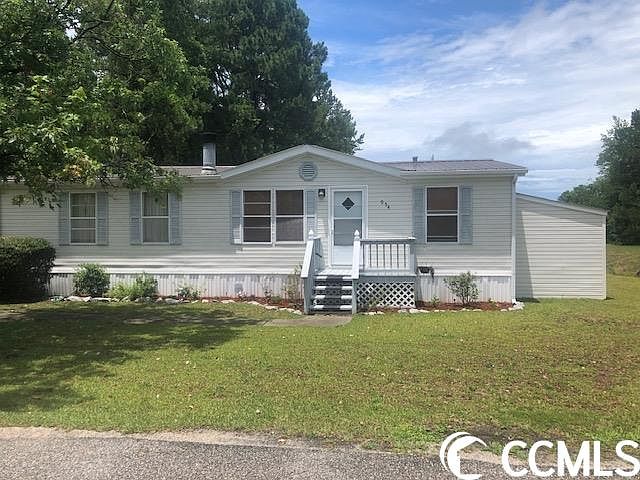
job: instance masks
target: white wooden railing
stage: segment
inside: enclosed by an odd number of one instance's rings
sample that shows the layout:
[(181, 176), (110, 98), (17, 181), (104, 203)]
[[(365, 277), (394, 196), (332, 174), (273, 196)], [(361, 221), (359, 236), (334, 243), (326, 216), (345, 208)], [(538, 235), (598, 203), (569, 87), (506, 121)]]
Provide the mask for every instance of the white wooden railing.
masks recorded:
[(315, 236), (314, 230), (309, 230), (301, 272), (301, 278), (303, 283), (304, 311), (307, 315), (311, 308), (311, 299), (313, 295), (314, 279), (315, 274), (324, 267), (324, 262), (322, 254), (320, 238)]
[(410, 237), (404, 238), (376, 239), (360, 239), (358, 236), (357, 240), (360, 247), (357, 250), (355, 245), (356, 239), (354, 239), (354, 253), (357, 251), (359, 255), (358, 262), (361, 271), (375, 271), (379, 272), (400, 271), (415, 273), (416, 266), (415, 253), (415, 238)]

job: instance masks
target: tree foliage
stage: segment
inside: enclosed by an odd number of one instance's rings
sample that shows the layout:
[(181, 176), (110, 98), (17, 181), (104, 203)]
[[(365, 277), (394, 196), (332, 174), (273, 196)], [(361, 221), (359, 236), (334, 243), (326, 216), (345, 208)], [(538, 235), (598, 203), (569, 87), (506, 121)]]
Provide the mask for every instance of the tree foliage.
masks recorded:
[(210, 100), (211, 112), (206, 118), (205, 129), (215, 134), (219, 154), (226, 164), (238, 164), (278, 150), (305, 143), (316, 144), (352, 154), (363, 141), (363, 136), (357, 134), (355, 123), (351, 115), (332, 92), (330, 82), (322, 67), (327, 58), (327, 48), (321, 43), (312, 43), (307, 31), (308, 18), (293, 0), (162, 0), (162, 9), (168, 34), (180, 44), (192, 64), (204, 66), (212, 87)]
[[(202, 115), (206, 110), (205, 96), (207, 83), (203, 71), (189, 64), (179, 46), (165, 35), (158, 6), (154, 2), (145, 0), (8, 0), (0, 3), (0, 177), (4, 181), (11, 177), (27, 186), (32, 199), (41, 204), (51, 201), (64, 183), (92, 184), (96, 182), (108, 183), (114, 178), (120, 178), (125, 186), (157, 188), (176, 188), (176, 178), (157, 169), (156, 163), (177, 161), (187, 147), (189, 135), (200, 128)], [(27, 199), (19, 196), (18, 203)]]
[(5, 0), (0, 3), (0, 182), (12, 178), (30, 188), (28, 196), (15, 199), (20, 202), (30, 199), (40, 204), (55, 201), (55, 195), (65, 183), (93, 184), (120, 181), (127, 187), (158, 189), (180, 188), (176, 176), (159, 169), (158, 165), (192, 163), (198, 154), (198, 133), (204, 129), (215, 133), (222, 161), (235, 165), (300, 143), (313, 143), (351, 153), (362, 143), (350, 114), (333, 94), (327, 75), (321, 70), (328, 52), (322, 43), (312, 43), (307, 31), (308, 19), (293, 0)]
[(579, 186), (561, 194), (560, 199), (566, 201), (582, 205), (608, 209), (608, 237), (610, 241), (623, 244), (640, 244), (640, 109), (631, 114), (631, 121), (614, 117), (613, 126), (602, 138), (602, 150), (597, 161), (601, 174), (592, 184)]

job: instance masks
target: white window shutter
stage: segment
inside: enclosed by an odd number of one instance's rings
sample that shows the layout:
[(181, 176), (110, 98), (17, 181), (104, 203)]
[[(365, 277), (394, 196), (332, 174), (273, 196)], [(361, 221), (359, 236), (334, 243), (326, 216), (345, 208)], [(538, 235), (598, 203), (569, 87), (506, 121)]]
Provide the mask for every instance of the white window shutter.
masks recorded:
[(169, 222), (169, 237), (171, 245), (182, 245), (182, 202), (180, 194), (172, 192), (168, 194)]
[(461, 186), (459, 189), (459, 213), (460, 225), (459, 244), (473, 244), (473, 194), (471, 186)]
[(69, 192), (60, 192), (58, 196), (59, 205), (58, 210), (59, 245), (70, 245), (70, 219)]
[(317, 190), (313, 189), (313, 190), (304, 190), (305, 212), (305, 217), (306, 215), (304, 238), (308, 238), (308, 234), (311, 229), (317, 234)]
[(141, 191), (129, 191), (130, 231), (130, 244), (134, 245), (138, 245), (142, 244), (141, 232), (142, 228), (141, 209)]
[(99, 245), (108, 245), (108, 196), (107, 192), (97, 192), (96, 195), (97, 199), (96, 220), (96, 243)]
[(425, 202), (425, 187), (413, 187), (413, 235), (415, 238), (417, 243), (425, 243), (425, 221), (426, 217)]
[(230, 240), (232, 244), (241, 244), (242, 218), (242, 191), (234, 190), (230, 192), (230, 224), (231, 228), (230, 235)]

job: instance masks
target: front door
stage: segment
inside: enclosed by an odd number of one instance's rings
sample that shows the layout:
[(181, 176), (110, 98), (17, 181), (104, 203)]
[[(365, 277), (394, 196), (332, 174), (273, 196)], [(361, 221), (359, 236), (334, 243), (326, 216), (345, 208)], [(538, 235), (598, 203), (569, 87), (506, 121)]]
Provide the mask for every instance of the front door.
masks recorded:
[(363, 203), (364, 197), (362, 190), (333, 190), (332, 195), (332, 205), (331, 246), (332, 250), (331, 261), (332, 265), (352, 265), (352, 260), (354, 234), (357, 229), (363, 237), (364, 213)]

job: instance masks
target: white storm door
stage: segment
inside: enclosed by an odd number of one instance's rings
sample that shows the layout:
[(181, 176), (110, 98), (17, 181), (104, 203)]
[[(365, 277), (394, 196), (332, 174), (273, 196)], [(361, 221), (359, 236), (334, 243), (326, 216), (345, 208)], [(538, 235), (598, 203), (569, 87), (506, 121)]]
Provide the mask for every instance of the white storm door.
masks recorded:
[(331, 261), (332, 265), (350, 266), (352, 262), (353, 244), (355, 230), (359, 231), (361, 236), (363, 235), (364, 207), (363, 206), (364, 196), (362, 190), (332, 190), (332, 205), (331, 246), (332, 250)]

